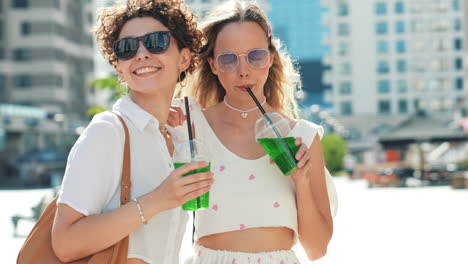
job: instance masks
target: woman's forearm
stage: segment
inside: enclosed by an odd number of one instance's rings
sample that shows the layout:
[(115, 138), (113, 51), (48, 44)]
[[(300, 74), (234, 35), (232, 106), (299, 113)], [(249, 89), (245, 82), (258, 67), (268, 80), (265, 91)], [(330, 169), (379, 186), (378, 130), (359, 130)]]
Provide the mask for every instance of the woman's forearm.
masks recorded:
[(298, 212), (298, 225), (299, 239), (309, 258), (313, 260), (321, 257), (326, 254), (327, 247), (333, 232), (333, 225), (325, 177), (325, 172), (322, 152), (319, 139), (315, 139), (310, 149), (313, 158), (308, 162), (312, 162), (311, 168), (307, 171), (307, 177), (302, 178), (296, 182), (296, 197)]
[[(52, 232), (52, 246), (58, 258), (63, 262), (67, 262), (85, 257), (107, 248), (115, 244), (143, 225), (136, 203), (132, 201), (115, 210), (101, 214), (84, 216), (69, 206), (64, 204), (59, 204), (55, 223)], [(154, 193), (149, 193), (139, 198), (140, 205), (145, 218), (148, 220), (153, 216), (160, 212), (157, 203), (151, 202), (157, 200), (153, 196), (158, 195)]]

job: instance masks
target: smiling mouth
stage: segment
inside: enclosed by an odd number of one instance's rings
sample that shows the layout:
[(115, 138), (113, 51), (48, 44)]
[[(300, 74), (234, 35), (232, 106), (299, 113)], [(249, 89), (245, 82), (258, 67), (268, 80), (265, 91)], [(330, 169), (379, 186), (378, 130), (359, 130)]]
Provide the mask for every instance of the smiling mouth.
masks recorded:
[(135, 71), (134, 70), (134, 74), (141, 75), (139, 74), (152, 73), (159, 71), (162, 68), (150, 67), (143, 67), (145, 68), (141, 68)]

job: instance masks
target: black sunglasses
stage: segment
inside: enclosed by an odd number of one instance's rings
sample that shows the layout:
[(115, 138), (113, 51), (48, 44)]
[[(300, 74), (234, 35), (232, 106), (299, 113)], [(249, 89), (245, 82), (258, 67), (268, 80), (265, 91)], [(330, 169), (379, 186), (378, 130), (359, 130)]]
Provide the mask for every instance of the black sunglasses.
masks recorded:
[(139, 41), (141, 40), (145, 48), (150, 52), (154, 54), (161, 53), (165, 51), (169, 48), (170, 40), (170, 31), (156, 31), (147, 34), (143, 36), (135, 37), (126, 37), (116, 41), (113, 45), (112, 48), (116, 57), (120, 60), (127, 60), (133, 58), (136, 54), (138, 50), (139, 46)]

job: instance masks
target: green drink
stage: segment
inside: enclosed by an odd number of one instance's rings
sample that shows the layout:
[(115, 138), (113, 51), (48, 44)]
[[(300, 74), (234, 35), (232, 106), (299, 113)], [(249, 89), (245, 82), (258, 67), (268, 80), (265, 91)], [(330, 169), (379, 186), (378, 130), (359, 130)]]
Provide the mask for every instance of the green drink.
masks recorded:
[[(206, 209), (209, 208), (209, 192), (206, 193), (183, 204), (182, 207), (183, 210), (193, 211)], [(210, 170), (210, 164), (211, 166), (210, 162), (209, 165), (203, 168), (193, 170), (183, 175), (184, 177), (190, 175), (201, 172), (209, 172)], [(175, 169), (176, 169), (188, 163), (180, 162), (175, 162), (174, 165)]]
[(279, 168), (284, 175), (288, 176), (294, 173), (297, 169), (295, 155), (300, 147), (295, 145), (295, 137), (286, 137), (282, 139), (288, 146), (291, 151), (291, 153), (284, 146), (279, 138), (258, 138), (257, 140), (262, 146), (266, 152)]

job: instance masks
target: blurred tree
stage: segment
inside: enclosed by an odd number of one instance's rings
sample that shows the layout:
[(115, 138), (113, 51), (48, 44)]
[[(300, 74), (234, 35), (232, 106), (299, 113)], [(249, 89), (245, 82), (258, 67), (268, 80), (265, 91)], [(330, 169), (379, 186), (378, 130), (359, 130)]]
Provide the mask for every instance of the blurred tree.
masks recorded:
[(332, 133), (325, 136), (322, 141), (322, 145), (324, 156), (325, 165), (329, 170), (332, 175), (341, 170), (342, 170), (343, 159), (346, 153), (346, 141), (341, 137), (335, 133)]
[[(97, 79), (91, 82), (90, 85), (98, 90), (102, 91), (106, 90), (110, 91), (110, 95), (108, 99), (108, 103), (110, 106), (111, 104), (122, 96), (121, 85), (120, 85), (117, 77), (115, 76), (110, 76), (105, 78)], [(89, 108), (87, 112), (88, 117), (93, 117), (94, 115), (107, 110), (109, 109), (105, 106), (97, 105)]]

